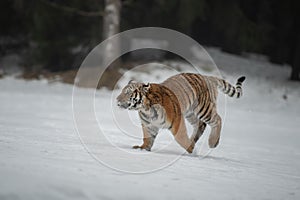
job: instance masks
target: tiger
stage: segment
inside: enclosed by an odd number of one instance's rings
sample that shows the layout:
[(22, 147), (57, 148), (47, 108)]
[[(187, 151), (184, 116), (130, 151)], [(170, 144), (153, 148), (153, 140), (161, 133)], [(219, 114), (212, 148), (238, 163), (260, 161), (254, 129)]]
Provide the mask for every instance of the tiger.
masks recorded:
[[(177, 143), (189, 153), (192, 153), (196, 143), (202, 135), (207, 125), (211, 127), (208, 142), (210, 148), (214, 148), (218, 146), (220, 140), (220, 136), (222, 125), (222, 120), (217, 111), (216, 105), (217, 101), (218, 89), (229, 96), (239, 98), (242, 96), (242, 84), (245, 80), (245, 76), (238, 78), (235, 87), (223, 79), (217, 77), (191, 73), (181, 73), (170, 77), (161, 83), (144, 83), (131, 80), (121, 91), (117, 98), (117, 106), (123, 109), (133, 110), (137, 111), (141, 122), (143, 134), (143, 144), (133, 146), (134, 149), (144, 149), (151, 152), (154, 141), (160, 129), (169, 129), (173, 135)], [(193, 133), (188, 137), (185, 119), (190, 123), (193, 128)]]

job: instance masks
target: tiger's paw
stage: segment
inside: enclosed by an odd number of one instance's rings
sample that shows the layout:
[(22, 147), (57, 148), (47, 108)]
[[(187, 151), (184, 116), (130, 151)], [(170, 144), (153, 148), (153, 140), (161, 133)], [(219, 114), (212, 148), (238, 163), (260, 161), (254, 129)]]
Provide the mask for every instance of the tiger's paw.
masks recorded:
[(139, 149), (143, 150), (144, 149), (148, 151), (151, 151), (151, 148), (143, 145), (139, 146), (140, 145), (135, 145), (131, 148), (135, 149)]
[(212, 148), (216, 148), (218, 146), (220, 138), (215, 139), (211, 139), (210, 137), (209, 142), (209, 147)]
[(185, 150), (190, 154), (193, 152), (194, 146), (195, 145), (191, 145), (188, 149)]

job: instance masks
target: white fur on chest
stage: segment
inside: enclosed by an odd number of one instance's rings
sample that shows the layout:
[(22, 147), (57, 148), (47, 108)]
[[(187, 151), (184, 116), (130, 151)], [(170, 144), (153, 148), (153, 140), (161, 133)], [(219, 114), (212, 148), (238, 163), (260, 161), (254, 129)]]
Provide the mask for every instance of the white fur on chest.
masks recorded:
[(140, 117), (144, 126), (149, 127), (154, 127), (152, 126), (159, 128), (167, 128), (168, 126), (167, 122), (166, 121), (166, 114), (165, 110), (161, 105), (157, 104), (155, 104), (149, 109), (148, 110), (142, 109), (139, 112)]

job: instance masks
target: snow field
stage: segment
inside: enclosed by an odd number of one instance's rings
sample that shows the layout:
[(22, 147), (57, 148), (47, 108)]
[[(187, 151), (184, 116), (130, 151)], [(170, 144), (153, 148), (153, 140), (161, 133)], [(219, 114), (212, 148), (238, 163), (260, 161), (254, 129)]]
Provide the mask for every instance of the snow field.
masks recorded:
[[(45, 81), (26, 81), (8, 77), (0, 80), (0, 199), (184, 199), (290, 199), (300, 199), (300, 181), (300, 136), (298, 127), (300, 123), (300, 94), (299, 83), (291, 82), (284, 79), (289, 76), (290, 68), (274, 65), (260, 59), (239, 57), (224, 53), (216, 49), (208, 49), (210, 54), (218, 65), (222, 75), (233, 84), (239, 76), (243, 75), (247, 77), (243, 87), (244, 95), (240, 100), (227, 98), (226, 114), (219, 147), (204, 158), (200, 156), (201, 142), (197, 145), (198, 152), (191, 155), (182, 154), (182, 149), (176, 144), (168, 131), (161, 132), (156, 141), (152, 153), (130, 149), (132, 145), (141, 143), (141, 131), (135, 114), (130, 112), (131, 120), (126, 119), (128, 113), (124, 111), (117, 113), (120, 125), (126, 128), (127, 135), (118, 127), (111, 116), (114, 108), (111, 106), (113, 93), (104, 89), (96, 92), (95, 99), (95, 114), (106, 136), (89, 137), (88, 153), (78, 135), (74, 123), (72, 105), (72, 86), (59, 83), (49, 84)], [(151, 74), (139, 73), (137, 78), (155, 77), (151, 81), (158, 81), (175, 73), (167, 70)], [(138, 174), (126, 173), (120, 171), (151, 170), (174, 161), (170, 165), (154, 172)], [(78, 99), (84, 103), (86, 101), (85, 94), (92, 91), (80, 88), (82, 95)], [(98, 127), (88, 127), (90, 122), (87, 117), (85, 131), (96, 131)], [(100, 163), (95, 156), (111, 166), (119, 169), (114, 170)], [(210, 133), (208, 128), (204, 134)]]

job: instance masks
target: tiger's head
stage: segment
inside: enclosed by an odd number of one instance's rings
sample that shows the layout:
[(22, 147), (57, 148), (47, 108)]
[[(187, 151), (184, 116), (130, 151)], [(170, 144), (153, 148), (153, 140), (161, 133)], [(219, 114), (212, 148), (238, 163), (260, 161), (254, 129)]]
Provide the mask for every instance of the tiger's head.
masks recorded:
[(132, 110), (137, 110), (142, 108), (143, 106), (144, 101), (146, 93), (148, 92), (150, 88), (150, 84), (149, 83), (147, 84), (137, 82), (130, 80), (127, 85), (122, 89), (121, 93), (117, 98), (117, 104), (120, 108)]

